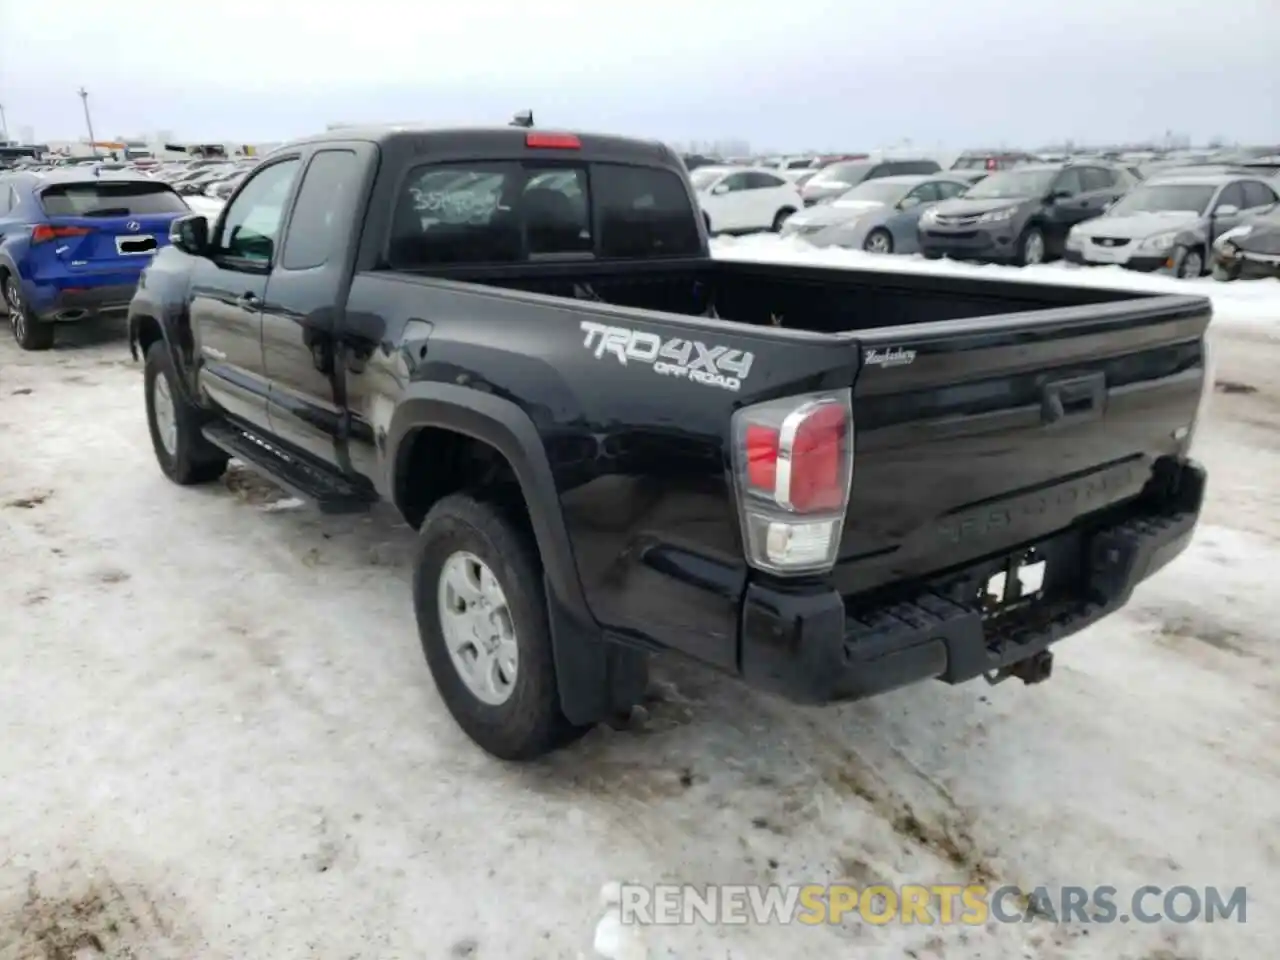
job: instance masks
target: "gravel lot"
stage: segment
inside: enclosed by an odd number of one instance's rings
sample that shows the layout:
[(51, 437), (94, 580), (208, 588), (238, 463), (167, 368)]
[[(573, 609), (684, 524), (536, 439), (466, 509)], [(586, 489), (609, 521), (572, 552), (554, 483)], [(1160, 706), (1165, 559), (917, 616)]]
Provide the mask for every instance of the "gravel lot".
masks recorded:
[(653, 702), (624, 729), (603, 728), (545, 764), (513, 769), (485, 758), (456, 730), (432, 687), (413, 627), (407, 575), (412, 536), (390, 513), (327, 519), (236, 468), (211, 489), (173, 487), (156, 469), (144, 425), (140, 375), (117, 329), (77, 329), (48, 354), (23, 354), (4, 336), (0, 351), (0, 960), (120, 958), (590, 958), (602, 884), (614, 880), (711, 882), (948, 882), (976, 877), (1024, 885), (1249, 885), (1249, 923), (1063, 926), (1040, 921), (1005, 927), (655, 927), (644, 932), (654, 959), (848, 957), (1214, 960), (1274, 953), (1280, 869), (1280, 686), (1276, 648), (1280, 600), (1280, 329), (1216, 327), (1218, 392), (1200, 452), (1212, 470), (1211, 504), (1194, 546), (1118, 615), (1060, 646), (1055, 678), (1040, 687), (926, 684), (842, 709), (801, 710), (677, 662), (659, 664)]

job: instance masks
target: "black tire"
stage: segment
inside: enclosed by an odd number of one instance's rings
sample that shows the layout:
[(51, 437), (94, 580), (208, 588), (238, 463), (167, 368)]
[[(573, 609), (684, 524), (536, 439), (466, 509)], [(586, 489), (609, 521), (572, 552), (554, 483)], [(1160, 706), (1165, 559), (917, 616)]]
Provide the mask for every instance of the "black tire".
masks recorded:
[(6, 276), (2, 291), (11, 330), (15, 340), (21, 349), (28, 351), (41, 351), (51, 349), (54, 344), (54, 324), (39, 321), (26, 306), (21, 296), (20, 288), (15, 278), (11, 276)]
[(1227, 266), (1215, 262), (1212, 269), (1212, 276), (1215, 280), (1223, 282), (1230, 282), (1238, 280), (1240, 275), (1240, 268), (1238, 264)]
[(928, 250), (924, 250), (922, 253), (923, 257), (928, 260), (940, 260), (944, 256), (939, 252)]
[[(886, 254), (890, 254), (894, 253), (894, 244), (892, 235), (888, 230), (881, 228), (874, 228), (868, 235), (864, 242), (863, 249), (868, 252), (881, 252)], [(880, 241), (883, 245), (881, 248), (873, 249), (876, 241)]]
[(1204, 275), (1205, 263), (1202, 251), (1196, 248), (1188, 247), (1178, 247), (1174, 254), (1174, 275), (1180, 279), (1197, 279)]
[[(1035, 225), (1031, 225), (1024, 229), (1017, 242), (1014, 261), (1017, 266), (1024, 266), (1048, 262), (1048, 254), (1045, 235), (1042, 229)], [(1040, 249), (1039, 259), (1029, 259), (1028, 253), (1037, 241)]]
[(772, 233), (780, 233), (783, 225), (787, 219), (796, 212), (793, 208), (786, 207), (779, 210), (774, 218), (771, 229)]
[[(200, 430), (204, 419), (199, 410), (184, 399), (179, 391), (171, 357), (164, 342), (159, 340), (150, 346), (145, 356), (144, 379), (147, 422), (157, 461), (164, 475), (177, 484), (185, 486), (210, 482), (220, 477), (225, 471), (230, 456), (204, 438)], [(155, 382), (159, 377), (164, 377), (173, 403), (176, 432), (175, 448), (172, 453), (166, 449), (161, 439), (155, 408)]]
[[(458, 725), (478, 746), (499, 759), (515, 761), (533, 760), (571, 742), (590, 728), (572, 726), (561, 712), (540, 560), (531, 536), (506, 517), (499, 506), (460, 493), (444, 497), (431, 508), (421, 527), (414, 573), (414, 607), (423, 649), (440, 696)], [(516, 639), (518, 663), (511, 695), (501, 704), (487, 704), (471, 692), (456, 668), (446, 644), (438, 608), (438, 583), (446, 561), (459, 550), (478, 557), (494, 573), (505, 595)]]

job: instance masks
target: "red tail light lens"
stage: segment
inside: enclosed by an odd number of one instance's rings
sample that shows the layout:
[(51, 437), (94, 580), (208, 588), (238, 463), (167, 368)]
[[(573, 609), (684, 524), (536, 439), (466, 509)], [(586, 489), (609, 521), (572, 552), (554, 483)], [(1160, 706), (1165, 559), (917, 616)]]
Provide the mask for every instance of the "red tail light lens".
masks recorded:
[(526, 137), (526, 146), (532, 148), (567, 149), (577, 150), (581, 148), (581, 141), (576, 135), (547, 133), (528, 133)]
[(56, 227), (45, 224), (35, 226), (32, 230), (31, 239), (32, 244), (48, 242), (58, 239), (74, 237), (86, 235), (91, 231), (87, 228), (79, 227)]
[(848, 390), (832, 393), (813, 394), (755, 405), (739, 411), (734, 417), (735, 467), (748, 560), (756, 567), (782, 573), (811, 572), (828, 569), (834, 563), (848, 503), (854, 455), (854, 435), (850, 394)]

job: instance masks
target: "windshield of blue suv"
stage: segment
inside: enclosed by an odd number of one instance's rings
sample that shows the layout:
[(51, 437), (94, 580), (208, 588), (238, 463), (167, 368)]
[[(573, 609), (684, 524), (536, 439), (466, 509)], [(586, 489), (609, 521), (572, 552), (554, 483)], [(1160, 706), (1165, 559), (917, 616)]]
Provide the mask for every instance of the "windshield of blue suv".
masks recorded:
[(1165, 183), (1139, 186), (1121, 199), (1108, 211), (1108, 215), (1113, 216), (1150, 212), (1184, 211), (1204, 215), (1216, 191), (1214, 186), (1201, 184)]
[(1053, 169), (1031, 170), (1015, 170), (994, 172), (965, 192), (965, 199), (1019, 199), (1042, 196), (1047, 192), (1060, 171)]

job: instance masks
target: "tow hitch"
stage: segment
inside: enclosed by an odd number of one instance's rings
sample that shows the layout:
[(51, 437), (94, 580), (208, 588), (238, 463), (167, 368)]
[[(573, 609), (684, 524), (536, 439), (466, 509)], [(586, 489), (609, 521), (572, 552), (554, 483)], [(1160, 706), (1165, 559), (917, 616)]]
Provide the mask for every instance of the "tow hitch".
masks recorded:
[(1012, 677), (1020, 679), (1027, 685), (1041, 683), (1051, 677), (1053, 662), (1053, 654), (1048, 651), (1041, 651), (1028, 658), (1008, 665), (997, 670), (984, 673), (984, 677), (989, 684), (995, 685)]

